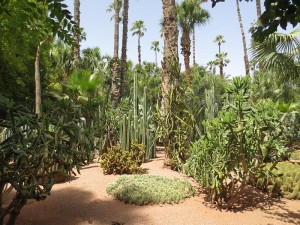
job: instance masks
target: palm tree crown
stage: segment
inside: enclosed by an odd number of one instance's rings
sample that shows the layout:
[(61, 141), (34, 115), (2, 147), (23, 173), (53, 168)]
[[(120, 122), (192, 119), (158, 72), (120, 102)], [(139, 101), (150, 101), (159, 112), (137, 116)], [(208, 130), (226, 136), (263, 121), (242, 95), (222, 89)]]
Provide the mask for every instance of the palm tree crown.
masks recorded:
[(219, 52), (217, 53), (221, 53), (221, 44), (224, 43), (225, 43), (224, 36), (220, 35), (217, 35), (214, 41), (214, 43), (217, 43), (219, 47)]
[(129, 30), (133, 31), (133, 35), (132, 33), (133, 37), (135, 35), (141, 36), (140, 37), (144, 36), (144, 32), (146, 31), (146, 28), (144, 24), (144, 21), (140, 20), (138, 20), (134, 22), (131, 29)]

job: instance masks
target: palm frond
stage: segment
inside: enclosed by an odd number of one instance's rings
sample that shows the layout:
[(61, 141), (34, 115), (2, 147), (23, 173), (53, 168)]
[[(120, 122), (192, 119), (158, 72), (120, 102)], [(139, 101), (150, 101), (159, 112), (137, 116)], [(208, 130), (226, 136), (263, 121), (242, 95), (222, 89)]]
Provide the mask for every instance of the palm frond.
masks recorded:
[(251, 52), (253, 61), (260, 64), (264, 70), (268, 70), (276, 73), (284, 79), (294, 79), (300, 77), (300, 69), (299, 65), (300, 57), (300, 41), (299, 39), (300, 29), (298, 29), (288, 34), (284, 34), (275, 32), (267, 37), (263, 42), (254, 44)]

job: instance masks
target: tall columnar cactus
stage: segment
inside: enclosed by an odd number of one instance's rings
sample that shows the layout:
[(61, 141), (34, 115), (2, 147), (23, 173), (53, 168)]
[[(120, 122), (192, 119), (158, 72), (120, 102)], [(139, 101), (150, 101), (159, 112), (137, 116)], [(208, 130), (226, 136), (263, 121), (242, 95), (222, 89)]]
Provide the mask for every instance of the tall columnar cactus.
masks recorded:
[(143, 104), (139, 105), (139, 100), (137, 96), (137, 74), (134, 75), (133, 100), (132, 98), (133, 105), (133, 109), (129, 111), (127, 115), (125, 113), (120, 124), (120, 141), (122, 150), (130, 150), (130, 145), (133, 141), (140, 144), (144, 145), (146, 151), (145, 158), (153, 158), (155, 155), (155, 145), (156, 141), (155, 136), (149, 128), (152, 120), (151, 111), (147, 109), (147, 89), (148, 88), (144, 87)]
[(216, 117), (218, 112), (218, 105), (216, 101), (215, 102), (214, 87), (212, 87), (212, 89), (207, 90), (206, 88), (205, 91), (205, 101), (206, 105), (205, 112), (205, 119), (210, 120)]

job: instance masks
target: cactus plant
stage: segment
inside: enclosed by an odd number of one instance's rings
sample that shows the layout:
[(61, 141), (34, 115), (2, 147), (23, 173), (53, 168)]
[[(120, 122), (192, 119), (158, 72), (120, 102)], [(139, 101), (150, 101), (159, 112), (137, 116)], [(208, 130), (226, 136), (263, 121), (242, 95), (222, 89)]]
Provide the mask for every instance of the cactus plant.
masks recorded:
[(144, 87), (144, 91), (141, 105), (139, 105), (139, 100), (137, 92), (137, 74), (134, 75), (133, 97), (132, 101), (133, 105), (133, 109), (128, 112), (128, 114), (124, 114), (121, 122), (120, 123), (120, 141), (122, 150), (128, 151), (130, 148), (130, 143), (134, 141), (145, 146), (146, 151), (145, 152), (145, 158), (155, 158), (155, 145), (156, 141), (153, 129), (150, 129), (153, 124), (152, 119), (151, 113), (151, 109), (149, 110), (147, 106), (147, 87)]
[(206, 105), (205, 112), (205, 118), (207, 119), (211, 119), (215, 118), (218, 112), (218, 105), (216, 101), (215, 100), (214, 93), (215, 95), (214, 87), (212, 87), (212, 89), (207, 90), (206, 88), (205, 91), (205, 101)]
[[(300, 167), (299, 165), (288, 162), (279, 162), (276, 167), (273, 171), (274, 174), (277, 174), (277, 177), (273, 178), (270, 179), (267, 184), (262, 184), (261, 179), (257, 179), (257, 187), (263, 189), (264, 189), (265, 185), (268, 185), (267, 191), (270, 196), (276, 196), (280, 195), (286, 198), (291, 199), (300, 199), (300, 190), (299, 192), (300, 186)], [(270, 166), (269, 164), (266, 168), (268, 169)]]

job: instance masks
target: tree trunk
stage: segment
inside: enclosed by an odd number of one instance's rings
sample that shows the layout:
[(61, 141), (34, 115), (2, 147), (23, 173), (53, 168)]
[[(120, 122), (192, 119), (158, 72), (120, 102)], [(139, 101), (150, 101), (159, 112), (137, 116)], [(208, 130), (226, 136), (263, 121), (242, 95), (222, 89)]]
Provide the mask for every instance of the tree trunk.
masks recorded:
[(118, 104), (119, 100), (119, 73), (118, 75), (119, 69), (118, 55), (119, 43), (119, 0), (114, 0), (115, 15), (114, 17), (115, 21), (114, 26), (114, 49), (113, 62), (112, 81), (112, 99), (113, 105), (115, 108)]
[(224, 74), (223, 69), (224, 65), (222, 60), (219, 66), (220, 74), (221, 79), (222, 78), (224, 78)]
[(12, 210), (10, 212), (9, 218), (7, 223), (5, 224), (8, 225), (14, 225), (18, 216), (19, 215), (22, 208), (26, 205), (27, 201), (27, 199), (22, 196), (18, 196), (21, 194), (17, 194), (13, 201), (14, 202)]
[[(180, 70), (178, 60), (178, 35), (177, 20), (176, 13), (175, 0), (162, 0), (163, 6), (164, 30), (163, 28), (164, 36), (164, 54), (162, 62), (162, 70), (161, 74), (162, 80), (162, 102), (161, 106), (162, 116), (165, 117), (170, 109), (169, 96), (171, 89), (171, 83), (177, 84), (178, 80), (178, 74)], [(164, 139), (165, 153), (165, 163), (169, 162), (171, 157), (168, 142), (169, 144), (169, 137), (165, 135)]]
[(188, 30), (184, 29), (183, 30), (183, 31), (181, 39), (181, 53), (183, 54), (184, 58), (185, 70), (185, 74), (186, 80), (189, 80), (190, 78), (190, 53), (191, 55), (190, 48), (190, 38)]
[(155, 63), (157, 69), (157, 50), (155, 50)]
[(138, 60), (140, 66), (141, 64), (141, 50), (140, 39), (140, 35), (138, 35)]
[[(256, 0), (256, 4), (257, 16), (257, 20), (260, 19), (261, 15), (261, 4), (260, 0)], [(263, 67), (261, 63), (259, 61), (258, 67), (260, 71), (264, 68)], [(253, 38), (252, 41), (254, 42)]]
[(261, 4), (260, 0), (256, 0), (256, 4), (257, 16), (258, 20), (261, 16)]
[[(74, 58), (75, 60), (79, 60), (80, 58), (80, 34), (79, 29), (74, 35), (74, 40), (76, 44), (76, 46), (74, 48)], [(80, 0), (74, 0), (74, 20), (78, 27), (78, 30), (80, 27)]]
[(243, 45), (244, 55), (244, 59), (245, 69), (246, 75), (249, 75), (250, 73), (250, 68), (248, 56), (247, 49), (247, 47), (245, 35), (243, 27), (242, 19), (240, 9), (239, 0), (236, 0), (237, 11), (239, 23), (240, 24), (240, 28), (242, 36)]
[(35, 64), (35, 112), (39, 118), (41, 115), (41, 86), (40, 69), (40, 61), (41, 49), (42, 43), (41, 41), (38, 45), (36, 53)]
[(197, 65), (196, 64), (195, 49), (195, 27), (193, 27), (192, 34), (192, 38), (193, 52), (193, 66)]
[(129, 4), (129, 0), (124, 0), (123, 19), (123, 25), (122, 44), (121, 63), (121, 74), (120, 94), (120, 98), (122, 98), (125, 94), (126, 75), (126, 71), (127, 53), (127, 48), (128, 30), (128, 16)]

